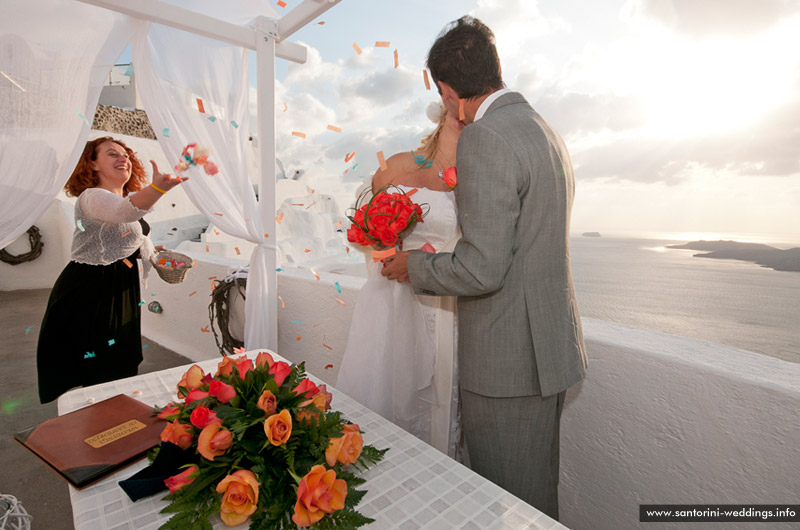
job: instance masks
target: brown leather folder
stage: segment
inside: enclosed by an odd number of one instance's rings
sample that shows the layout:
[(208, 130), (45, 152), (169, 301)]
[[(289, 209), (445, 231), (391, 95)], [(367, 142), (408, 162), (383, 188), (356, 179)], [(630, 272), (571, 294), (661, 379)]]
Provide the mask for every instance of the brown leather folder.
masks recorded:
[(126, 395), (121, 394), (72, 412), (46, 421), (37, 426), (15, 434), (14, 438), (46, 463), (75, 487), (79, 489), (136, 460), (160, 442), (160, 434), (165, 424), (153, 414), (153, 407)]

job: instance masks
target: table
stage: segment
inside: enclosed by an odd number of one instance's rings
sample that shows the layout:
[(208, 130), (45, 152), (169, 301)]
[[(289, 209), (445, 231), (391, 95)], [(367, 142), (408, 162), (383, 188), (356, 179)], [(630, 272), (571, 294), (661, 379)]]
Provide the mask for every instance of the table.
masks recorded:
[[(369, 490), (356, 509), (376, 521), (362, 528), (370, 530), (399, 529), (437, 529), (497, 530), (506, 529), (569, 530), (561, 524), (388, 421), (341, 392), (329, 387), (333, 397), (332, 408), (342, 412), (347, 419), (359, 425), (364, 433), (364, 442), (379, 448), (390, 447), (383, 460), (362, 475), (368, 481), (359, 488)], [(127, 530), (140, 529), (155, 530), (172, 516), (158, 512), (169, 503), (161, 500), (167, 491), (132, 503), (117, 483), (146, 467), (147, 459), (143, 459), (81, 490), (69, 486), (75, 530)], [(58, 411), (61, 415), (124, 392), (150, 405), (164, 406), (175, 399), (175, 388), (182, 375), (190, 365), (69, 391), (58, 399)], [(206, 372), (215, 372), (219, 359), (197, 363)], [(215, 529), (227, 528), (217, 516), (212, 521)], [(307, 374), (316, 384), (322, 382), (312, 374)], [(254, 358), (257, 352), (247, 352), (248, 357)], [(275, 360), (286, 360), (271, 352)], [(246, 524), (236, 528), (247, 529)]]

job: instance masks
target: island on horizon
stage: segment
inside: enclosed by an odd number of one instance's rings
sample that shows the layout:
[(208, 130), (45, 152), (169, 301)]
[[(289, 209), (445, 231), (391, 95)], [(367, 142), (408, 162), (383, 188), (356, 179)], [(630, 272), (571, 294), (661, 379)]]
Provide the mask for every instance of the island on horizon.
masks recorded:
[(694, 257), (724, 259), (732, 259), (751, 262), (779, 271), (800, 272), (800, 247), (785, 250), (758, 243), (747, 243), (728, 240), (711, 241), (701, 240), (679, 245), (668, 245), (667, 248), (696, 250), (706, 252), (693, 255)]
[(598, 232), (585, 232), (581, 234), (583, 235), (581, 236), (588, 237), (601, 237), (601, 234)]

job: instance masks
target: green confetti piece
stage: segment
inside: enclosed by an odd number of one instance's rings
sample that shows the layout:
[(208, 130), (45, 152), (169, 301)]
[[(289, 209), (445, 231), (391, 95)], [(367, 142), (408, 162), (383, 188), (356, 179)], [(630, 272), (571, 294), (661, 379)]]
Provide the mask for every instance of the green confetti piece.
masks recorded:
[(130, 77), (133, 73), (134, 71), (133, 66), (131, 63), (126, 70), (123, 75), (128, 76)]
[(109, 347), (110, 346), (115, 344), (115, 340), (114, 339), (110, 339), (108, 342)]
[(94, 358), (96, 356), (95, 352), (86, 352), (84, 356), (84, 359)]
[(354, 170), (358, 167), (359, 163), (356, 163), (352, 168), (352, 170)]
[(145, 301), (140, 301), (138, 305), (141, 306), (145, 304)]
[(91, 128), (91, 124), (86, 117), (85, 117), (83, 113), (81, 113), (79, 109), (76, 109), (76, 112), (79, 117), (84, 121), (89, 128)]
[(148, 348), (148, 345), (146, 344), (145, 343), (142, 347), (143, 350)]
[(82, 222), (79, 218), (76, 222), (77, 227), (81, 230), (79, 231), (85, 232), (85, 228), (83, 227)]
[(298, 320), (292, 320), (291, 322), (295, 324), (302, 324), (302, 321)]
[(30, 333), (30, 332), (34, 326), (32, 325), (31, 325), (27, 327), (25, 333), (26, 335)]
[(275, 268), (276, 272), (280, 272), (284, 269), (280, 268), (276, 268), (276, 270)]
[(162, 133), (163, 136), (165, 137), (169, 137), (169, 128), (163, 128)]
[(215, 122), (217, 118), (213, 116), (209, 116), (208, 119), (210, 121), (213, 123)]
[(232, 121), (230, 122), (231, 124), (234, 128), (238, 128), (239, 126), (239, 125), (236, 121)]
[(339, 294), (343, 293), (342, 292), (342, 290), (340, 286), (338, 280), (336, 283), (335, 281), (335, 286)]
[(22, 405), (22, 401), (3, 400), (2, 405), (2, 409), (5, 414), (9, 415), (13, 414), (18, 407)]

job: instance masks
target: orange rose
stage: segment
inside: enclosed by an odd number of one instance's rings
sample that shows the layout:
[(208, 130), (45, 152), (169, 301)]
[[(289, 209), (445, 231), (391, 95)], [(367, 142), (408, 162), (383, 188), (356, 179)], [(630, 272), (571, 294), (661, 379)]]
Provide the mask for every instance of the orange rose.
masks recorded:
[(219, 364), (218, 362), (218, 368), (216, 373), (214, 377), (217, 377), (221, 375), (230, 375), (235, 365), (234, 360), (230, 357), (225, 356)]
[(161, 434), (160, 439), (165, 442), (169, 442), (174, 444), (184, 450), (188, 448), (191, 444), (193, 439), (193, 433), (190, 425), (182, 424), (177, 419), (170, 423), (167, 424)]
[(248, 371), (252, 370), (253, 366), (253, 362), (244, 355), (235, 360), (235, 365), (241, 378), (244, 379)]
[(326, 461), (329, 466), (333, 466), (337, 461), (345, 466), (356, 462), (361, 453), (363, 446), (363, 439), (358, 425), (352, 424), (345, 424), (342, 431), (343, 435), (337, 438), (331, 438), (325, 453)]
[(285, 409), (279, 413), (271, 415), (265, 422), (264, 429), (270, 443), (275, 446), (279, 446), (287, 442), (291, 434), (292, 428), (292, 420), (289, 410)]
[(181, 397), (185, 397), (185, 394), (180, 390), (180, 386), (190, 390), (195, 389), (199, 389), (201, 386), (205, 375), (202, 369), (197, 365), (192, 365), (183, 375), (177, 386), (178, 388), (178, 392)]
[(270, 416), (276, 413), (277, 409), (277, 399), (271, 391), (267, 390), (262, 393), (257, 403), (258, 408), (265, 411), (267, 416)]
[(180, 474), (164, 479), (164, 483), (169, 489), (170, 493), (174, 493), (194, 481), (196, 477), (192, 476), (198, 469), (198, 466), (192, 465)]
[(179, 415), (181, 411), (179, 407), (175, 403), (171, 403), (159, 412), (157, 416), (160, 419), (164, 419), (170, 421), (176, 419)]
[(274, 363), (273, 357), (267, 352), (260, 352), (256, 358), (255, 365), (258, 369), (266, 366), (268, 370)]
[(253, 472), (246, 470), (239, 470), (225, 477), (216, 487), (217, 493), (223, 493), (220, 514), (222, 521), (228, 526), (236, 526), (245, 522), (257, 509), (259, 489), (258, 480)]
[(216, 421), (203, 428), (199, 435), (197, 446), (198, 452), (206, 459), (213, 461), (215, 457), (223, 455), (232, 444), (232, 433), (228, 430), (223, 428), (221, 422)]
[(298, 487), (295, 508), (292, 518), (293, 522), (301, 527), (313, 525), (325, 515), (344, 508), (344, 503), (347, 493), (347, 483), (341, 479), (336, 479), (336, 473), (332, 470), (327, 470), (321, 465), (315, 465), (301, 481)]
[(313, 419), (318, 423), (320, 412), (324, 412), (326, 409), (326, 403), (327, 399), (325, 394), (317, 393), (313, 398), (300, 403), (300, 410), (294, 415), (298, 421), (304, 421)]

